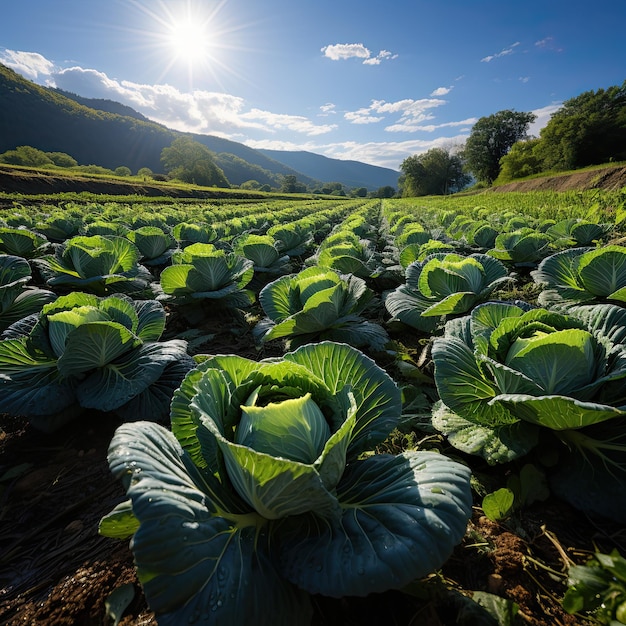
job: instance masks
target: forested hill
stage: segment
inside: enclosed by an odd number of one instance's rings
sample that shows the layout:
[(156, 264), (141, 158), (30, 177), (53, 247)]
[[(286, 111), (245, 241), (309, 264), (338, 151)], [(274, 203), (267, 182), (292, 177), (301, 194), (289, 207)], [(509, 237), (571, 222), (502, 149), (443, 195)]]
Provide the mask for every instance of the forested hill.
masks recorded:
[[(162, 149), (184, 134), (149, 120), (129, 107), (109, 100), (87, 99), (54, 89), (45, 88), (27, 80), (0, 63), (0, 153), (26, 145), (48, 152), (61, 152), (69, 154), (82, 165), (98, 165), (111, 169), (127, 165), (134, 173), (143, 166), (160, 173), (163, 168), (160, 159)], [(363, 177), (354, 176), (354, 163), (328, 159), (333, 165), (328, 171), (332, 176), (322, 178), (239, 143), (208, 135), (190, 134), (193, 139), (207, 146), (216, 156), (216, 162), (223, 171), (230, 183), (237, 185), (249, 180), (278, 187), (283, 176), (295, 175), (299, 182), (312, 186), (319, 182), (340, 182), (349, 187), (365, 187), (371, 191), (383, 185), (375, 175), (377, 169), (387, 173), (393, 171), (364, 164)], [(384, 185), (397, 186), (397, 172), (394, 177)]]

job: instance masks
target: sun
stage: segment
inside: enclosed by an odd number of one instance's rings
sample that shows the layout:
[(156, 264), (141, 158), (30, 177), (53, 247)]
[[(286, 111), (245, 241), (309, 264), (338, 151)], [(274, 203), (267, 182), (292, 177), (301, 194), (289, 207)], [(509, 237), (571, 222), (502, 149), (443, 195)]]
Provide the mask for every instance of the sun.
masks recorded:
[(190, 17), (186, 17), (173, 22), (170, 26), (166, 40), (177, 60), (192, 64), (207, 58), (210, 53), (212, 40), (210, 31), (206, 22), (198, 21)]

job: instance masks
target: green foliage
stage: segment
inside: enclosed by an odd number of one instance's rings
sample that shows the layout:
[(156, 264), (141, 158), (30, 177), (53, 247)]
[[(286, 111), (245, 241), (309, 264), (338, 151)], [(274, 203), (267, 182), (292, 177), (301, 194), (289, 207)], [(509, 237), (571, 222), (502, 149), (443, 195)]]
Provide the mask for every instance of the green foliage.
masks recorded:
[(609, 304), (570, 307), (567, 314), (504, 303), (486, 303), (475, 308), (470, 316), (447, 322), (444, 337), (434, 339), (432, 356), (435, 367), (435, 381), (441, 399), (433, 415), (433, 426), (448, 436), (451, 443), (463, 451), (481, 455), (491, 464), (501, 463), (525, 456), (536, 448), (540, 462), (542, 449), (560, 449), (559, 463), (549, 471), (552, 489), (576, 507), (601, 514), (622, 522), (626, 519), (626, 399), (622, 385), (626, 376), (626, 310)]
[(37, 260), (38, 267), (47, 284), (52, 287), (59, 287), (69, 290), (74, 289), (85, 290), (100, 296), (116, 293), (140, 294), (145, 291), (153, 279), (149, 271), (138, 262), (141, 254), (135, 245), (125, 237), (94, 235), (92, 236), (77, 236), (68, 240), (57, 248), (54, 255), (47, 255)]
[(342, 341), (358, 347), (367, 346), (381, 351), (389, 339), (383, 328), (362, 316), (363, 311), (372, 301), (374, 294), (367, 286), (364, 280), (353, 275), (341, 276), (334, 270), (316, 265), (294, 275), (281, 277), (265, 286), (259, 294), (259, 301), (267, 317), (255, 326), (254, 333), (258, 341), (263, 342), (280, 338), (287, 338), (289, 346), (294, 347), (316, 340), (327, 340)]
[(612, 301), (623, 306), (626, 302), (626, 247), (615, 245), (611, 245), (600, 248), (583, 247), (565, 250), (548, 257), (540, 263), (537, 270), (531, 273), (533, 280), (543, 288), (538, 300), (541, 305), (560, 305), (576, 303), (591, 303), (595, 301)]
[[(109, 449), (110, 470), (123, 481), (139, 526), (132, 539), (135, 562), (146, 597), (160, 624), (170, 625), (193, 622), (196, 615), (210, 615), (215, 624), (304, 625), (311, 620), (310, 594), (357, 597), (401, 587), (440, 568), (464, 534), (472, 503), (468, 468), (434, 452), (406, 452), (397, 456), (372, 453), (397, 424), (401, 413), (400, 391), (388, 375), (361, 352), (344, 344), (325, 342), (307, 345), (278, 359), (255, 361), (234, 355), (206, 356), (184, 379), (171, 404), (172, 432), (144, 421), (119, 427)], [(104, 531), (130, 527), (126, 506), (119, 513), (126, 520), (116, 526), (112, 515), (100, 527)]]
[(570, 567), (568, 574), (568, 588), (562, 601), (564, 609), (571, 614), (589, 614), (597, 623), (609, 626), (617, 626), (621, 624), (626, 624), (626, 560), (615, 549), (611, 554), (596, 553), (586, 564), (581, 566), (575, 565)]
[(486, 182), (490, 184), (497, 178), (500, 171), (500, 161), (509, 151), (515, 142), (525, 138), (529, 125), (537, 118), (533, 113), (516, 112), (512, 110), (503, 110), (489, 116), (480, 118), (473, 126), (467, 141), (462, 155), (468, 170), (472, 172), (478, 181)]
[(565, 102), (540, 132), (540, 153), (544, 162), (544, 169), (567, 170), (597, 164), (626, 159), (626, 81), (620, 86), (612, 86), (606, 89), (585, 92)]
[(161, 160), (169, 175), (184, 182), (211, 187), (229, 187), (229, 184), (223, 172), (215, 163), (215, 156), (206, 146), (188, 137), (180, 137), (171, 142), (170, 146), (163, 149), (161, 155)]
[(34, 313), (38, 313), (45, 304), (50, 302), (56, 298), (55, 294), (50, 291), (27, 285), (31, 278), (31, 268), (26, 260), (17, 256), (0, 254), (0, 333), (12, 324)]
[(403, 196), (445, 195), (459, 191), (465, 187), (470, 181), (470, 176), (463, 172), (463, 162), (460, 156), (451, 154), (448, 150), (441, 148), (433, 148), (424, 153), (405, 158), (400, 167), (404, 175), (402, 186)]
[(123, 295), (103, 298), (80, 292), (73, 292), (43, 306), (41, 313), (19, 321), (8, 328), (0, 345), (3, 391), (0, 401), (0, 412), (26, 416), (35, 427), (46, 432), (54, 431), (87, 409), (116, 412), (125, 419), (162, 419), (166, 416), (171, 395), (193, 363), (186, 353), (186, 342), (178, 340), (159, 342), (165, 326), (165, 310), (157, 301), (134, 301)]
[(159, 299), (172, 300), (179, 304), (199, 304), (204, 300), (209, 300), (212, 304), (227, 307), (247, 307), (254, 301), (254, 294), (245, 289), (254, 276), (253, 262), (234, 253), (227, 253), (208, 243), (194, 243), (172, 254), (172, 265), (163, 270), (160, 277), (160, 286), (164, 295), (160, 295)]
[(509, 182), (513, 180), (530, 176), (540, 173), (544, 170), (544, 165), (543, 158), (539, 153), (539, 147), (541, 140), (537, 138), (522, 141), (518, 141), (512, 145), (510, 151), (501, 158), (500, 163), (501, 168), (499, 174), (494, 182), (499, 184)]
[(41, 150), (28, 146), (18, 146), (16, 149), (7, 151), (1, 154), (0, 155), (0, 162), (16, 165), (20, 165), (37, 167), (42, 166), (49, 166), (53, 165), (53, 162), (47, 154)]
[(478, 253), (465, 257), (457, 254), (441, 252), (428, 255), (423, 261), (415, 261), (407, 267), (405, 284), (388, 293), (385, 298), (385, 306), (392, 318), (423, 332), (433, 331), (446, 316), (464, 314), (479, 303), (487, 300), (495, 289), (510, 281), (506, 267), (499, 261), (483, 254)]

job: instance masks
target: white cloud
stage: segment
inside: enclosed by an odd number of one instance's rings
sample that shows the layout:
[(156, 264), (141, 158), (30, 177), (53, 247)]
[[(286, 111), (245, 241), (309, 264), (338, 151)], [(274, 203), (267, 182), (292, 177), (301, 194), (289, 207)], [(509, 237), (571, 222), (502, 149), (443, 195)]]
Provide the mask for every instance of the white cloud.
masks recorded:
[(377, 55), (373, 56), (371, 50), (361, 43), (356, 44), (334, 44), (326, 46), (321, 49), (325, 56), (335, 61), (356, 58), (363, 59), (363, 64), (368, 65), (379, 65), (382, 61), (395, 59), (399, 56), (387, 50), (381, 50)]
[[(405, 121), (386, 127), (385, 130), (391, 132), (417, 132), (417, 131), (430, 133), (443, 128), (462, 127), (470, 127), (474, 125), (478, 118), (471, 117), (463, 120), (443, 123), (426, 125), (414, 122)], [(424, 119), (432, 119), (432, 115), (426, 118), (426, 115)]]
[(8, 67), (29, 78), (35, 80), (42, 76), (49, 76), (54, 70), (54, 64), (38, 53), (9, 50), (10, 49), (0, 50), (0, 62)]
[(532, 111), (537, 117), (535, 121), (530, 126), (528, 132), (529, 136), (539, 137), (540, 131), (549, 121), (551, 117), (557, 110), (561, 108), (562, 104), (561, 102), (554, 102), (554, 103)]
[(519, 77), (520, 82), (524, 83), (525, 84), (529, 82), (530, 78), (531, 77), (525, 76), (523, 77)]
[(397, 142), (369, 142), (361, 143), (354, 141), (327, 143), (310, 142), (304, 143), (296, 143), (277, 140), (245, 141), (246, 145), (256, 149), (293, 150), (304, 150), (324, 155), (328, 157), (346, 160), (355, 160), (379, 166), (398, 170), (402, 161), (409, 156), (423, 153), (434, 147), (439, 147), (452, 150), (464, 143), (467, 138), (468, 134), (461, 134), (453, 137), (440, 137), (429, 140), (412, 140)]
[(520, 45), (520, 42), (515, 42), (508, 47), (495, 54), (487, 56), (481, 59), (481, 62), (489, 62), (494, 59), (513, 54), (515, 48)]
[(434, 97), (447, 95), (453, 89), (453, 85), (449, 87), (439, 87), (432, 92), (431, 92), (430, 96)]
[[(47, 74), (47, 82), (53, 86), (89, 98), (100, 98), (114, 100), (132, 107), (153, 120), (179, 131), (220, 135), (229, 138), (245, 130), (274, 133), (283, 130), (287, 130), (305, 135), (314, 136), (331, 132), (337, 126), (328, 124), (319, 125), (302, 116), (276, 113), (248, 107), (242, 98), (224, 93), (199, 90), (188, 92), (183, 92), (168, 84), (150, 85), (112, 79), (104, 73), (91, 69), (72, 67)], [(53, 68), (52, 64), (40, 64), (44, 67)]]
[(332, 114), (336, 114), (336, 105), (332, 103), (327, 103), (325, 104), (320, 106), (320, 112), (321, 110), (320, 116), (327, 116)]
[(370, 58), (371, 54), (370, 50), (360, 43), (358, 44), (335, 44), (326, 46), (321, 49), (325, 56), (333, 60), (343, 60), (351, 58), (361, 58), (366, 59)]
[[(428, 113), (429, 109), (438, 107), (446, 103), (443, 99), (414, 99), (405, 99), (394, 102), (387, 102), (383, 100), (373, 100), (369, 107), (363, 108), (353, 112), (345, 112), (344, 118), (354, 124), (365, 124), (378, 122), (384, 120), (387, 115), (399, 114), (398, 124), (408, 126), (404, 130), (412, 131), (416, 129), (410, 127), (427, 120), (433, 119), (432, 114)], [(402, 129), (388, 127), (385, 129), (393, 131)]]

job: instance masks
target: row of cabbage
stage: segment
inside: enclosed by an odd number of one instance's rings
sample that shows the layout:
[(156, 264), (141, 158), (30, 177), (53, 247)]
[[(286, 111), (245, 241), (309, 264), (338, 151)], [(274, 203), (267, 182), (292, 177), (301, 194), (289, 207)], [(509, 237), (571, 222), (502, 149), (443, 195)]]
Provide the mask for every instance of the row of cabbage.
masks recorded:
[[(626, 315), (619, 303), (626, 284), (626, 249), (605, 245), (613, 226), (579, 218), (547, 221), (513, 212), (434, 210), (399, 201), (251, 207), (220, 222), (220, 209), (181, 208), (184, 219), (101, 207), (66, 240), (33, 246), (18, 261), (15, 246), (7, 256), (25, 273), (10, 286), (23, 294), (32, 267), (50, 291), (41, 312), (25, 316), (6, 328), (0, 347), (4, 391), (0, 411), (29, 416), (37, 426), (53, 428), (87, 410), (114, 411), (129, 422), (117, 431), (108, 454), (111, 467), (130, 497), (102, 521), (104, 535), (133, 538), (132, 547), (146, 597), (162, 624), (211, 619), (219, 623), (309, 623), (312, 593), (340, 597), (399, 588), (439, 568), (463, 537), (472, 506), (469, 466), (432, 451), (407, 451), (395, 456), (374, 451), (410, 412), (406, 381), (394, 380), (375, 360), (388, 361), (407, 332), (432, 344), (436, 397), (429, 427), (445, 436), (453, 448), (495, 464), (529, 460), (555, 493), (585, 511), (625, 521), (624, 498), (616, 506), (615, 494), (624, 494)], [(189, 355), (182, 339), (160, 340), (167, 325), (164, 305), (181, 309), (190, 321), (208, 316), (216, 303), (234, 311), (257, 304), (261, 318), (252, 331), (257, 344), (279, 339), (287, 351), (282, 357), (257, 361), (234, 355)], [(44, 227), (35, 228), (45, 211), (20, 229), (13, 213), (0, 231), (0, 246), (16, 245), (15, 229), (46, 237)], [(150, 258), (140, 246), (158, 228), (170, 245)], [(142, 269), (122, 278), (120, 259), (128, 258)], [(515, 289), (540, 296), (533, 302), (505, 297)], [(158, 425), (169, 412), (170, 427)]]

